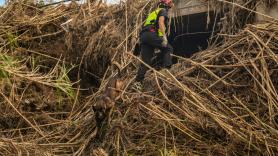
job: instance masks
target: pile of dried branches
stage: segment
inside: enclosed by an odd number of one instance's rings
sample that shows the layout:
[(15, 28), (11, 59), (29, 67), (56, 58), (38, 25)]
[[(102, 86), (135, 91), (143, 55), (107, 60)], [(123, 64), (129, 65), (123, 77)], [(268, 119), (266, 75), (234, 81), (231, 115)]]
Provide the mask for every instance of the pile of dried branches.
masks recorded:
[[(54, 63), (59, 59), (64, 61), (69, 65), (75, 65), (73, 78), (81, 68), (81, 73), (93, 78), (93, 81), (99, 82), (104, 74), (112, 58), (120, 57), (124, 51), (130, 50), (133, 47), (125, 44), (136, 38), (136, 33), (141, 26), (142, 18), (147, 12), (142, 10), (149, 10), (150, 6), (150, 2), (146, 3), (142, 1), (135, 2), (129, 1), (119, 5), (108, 5), (95, 0), (93, 3), (79, 4), (73, 2), (67, 5), (62, 4), (60, 5), (41, 8), (31, 4), (26, 4), (22, 2), (11, 3), (3, 9), (0, 19), (1, 23), (1, 28), (0, 33), (3, 47), (11, 49), (11, 51), (20, 47), (21, 53), (28, 53), (36, 56), (43, 55), (38, 61), (43, 65), (51, 68)], [(125, 4), (130, 5), (127, 8)]]
[[(259, 25), (250, 25), (239, 33), (234, 35), (226, 36), (226, 41), (223, 45), (196, 54), (191, 59), (179, 58), (179, 62), (170, 70), (157, 71), (153, 69), (147, 73), (143, 91), (134, 90), (131, 85), (136, 71), (132, 65), (141, 61), (130, 53), (134, 44), (130, 44), (140, 28), (143, 17), (150, 9), (149, 3), (128, 1), (119, 5), (109, 6), (95, 1), (81, 5), (74, 3), (68, 6), (62, 5), (39, 8), (35, 6), (22, 3), (14, 3), (1, 10), (0, 40), (1, 44), (0, 67), (0, 78), (1, 82), (0, 97), (1, 116), (0, 121), (0, 155), (7, 155), (104, 155), (108, 153), (112, 155), (246, 155), (275, 155), (278, 151), (278, 115), (277, 94), (278, 82), (276, 78), (278, 74), (277, 58), (278, 44), (278, 23), (273, 22)], [(91, 106), (98, 101), (107, 81), (115, 72), (108, 67), (110, 60), (115, 60), (124, 66), (128, 66), (127, 72), (125, 76), (125, 87), (116, 103), (109, 120), (101, 129), (97, 128)], [(79, 86), (72, 83), (69, 78), (69, 71), (77, 65), (78, 69), (74, 71), (83, 70), (99, 78), (101, 85), (98, 92), (88, 97), (81, 94)], [(72, 77), (78, 77), (77, 71)]]
[(275, 155), (278, 151), (278, 105), (277, 96), (278, 83), (277, 79), (278, 71), (278, 60), (277, 56), (278, 46), (278, 23), (268, 23), (256, 25), (250, 25), (238, 34), (229, 37), (224, 45), (198, 53), (190, 59), (180, 58), (180, 62), (168, 71), (150, 71), (144, 83), (144, 91), (138, 92), (128, 87), (124, 90), (120, 100), (115, 109), (104, 141), (101, 146), (111, 153), (116, 154), (155, 155), (163, 154), (169, 155)]
[[(68, 5), (59, 5), (40, 8), (33, 4), (27, 4), (19, 1), (12, 3), (1, 9), (0, 22), (0, 43), (1, 47), (0, 64), (1, 95), (0, 140), (0, 155), (27, 155), (82, 154), (85, 150), (92, 132), (95, 132), (95, 125), (90, 105), (86, 105), (85, 95), (80, 95), (79, 84), (74, 81), (80, 81), (79, 73), (83, 72), (92, 74), (99, 82), (105, 71), (112, 58), (120, 58), (126, 50), (130, 50), (132, 46), (127, 45), (138, 31), (137, 29), (141, 26), (142, 18), (151, 5), (142, 1), (134, 2), (125, 2), (131, 4), (129, 8), (124, 4), (109, 6), (98, 1), (90, 3), (82, 4), (72, 3)], [(88, 78), (83, 75), (82, 79)]]
[(34, 61), (30, 56), (25, 59), (20, 59), (13, 56), (8, 56), (10, 54), (1, 52), (0, 59), (0, 79), (1, 87), (0, 91), (1, 101), (0, 134), (1, 132), (0, 147), (0, 154), (3, 155), (22, 155), (20, 154), (42, 155), (50, 152), (43, 150), (46, 148), (40, 147), (35, 143), (41, 142), (46, 139), (50, 139), (45, 136), (51, 135), (52, 132), (59, 131), (59, 126), (63, 125), (67, 123), (67, 117), (72, 108), (75, 95), (72, 85), (67, 75), (67, 69), (65, 69), (62, 63), (57, 63), (55, 67), (48, 73), (41, 73), (39, 67), (30, 67), (30, 64)]

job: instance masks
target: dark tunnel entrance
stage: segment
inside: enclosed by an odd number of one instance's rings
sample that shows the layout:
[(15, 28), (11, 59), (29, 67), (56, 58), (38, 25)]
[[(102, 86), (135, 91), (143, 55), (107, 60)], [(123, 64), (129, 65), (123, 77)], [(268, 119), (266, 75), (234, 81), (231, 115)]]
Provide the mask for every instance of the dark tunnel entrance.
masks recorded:
[[(174, 49), (174, 54), (179, 56), (188, 57), (192, 56), (195, 53), (202, 50), (207, 49), (208, 45), (209, 42), (212, 38), (217, 32), (218, 31), (217, 24), (219, 21), (219, 17), (213, 12), (201, 12), (203, 13), (194, 14), (173, 18), (173, 20), (171, 23), (171, 33), (169, 37), (169, 41), (173, 47)], [(208, 24), (208, 17), (209, 16), (210, 21)], [(178, 60), (174, 59), (174, 63)]]

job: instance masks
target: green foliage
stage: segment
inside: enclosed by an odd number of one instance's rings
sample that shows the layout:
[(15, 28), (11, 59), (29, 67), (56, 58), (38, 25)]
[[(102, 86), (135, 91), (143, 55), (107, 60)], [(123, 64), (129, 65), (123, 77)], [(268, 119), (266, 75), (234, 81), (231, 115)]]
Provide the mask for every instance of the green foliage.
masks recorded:
[(73, 67), (69, 69), (66, 68), (65, 65), (63, 65), (58, 68), (60, 68), (59, 73), (59, 75), (56, 81), (57, 83), (56, 82), (56, 87), (63, 92), (67, 94), (67, 96), (72, 97), (70, 98), (74, 98), (75, 94), (75, 93), (72, 87), (72, 84), (68, 76), (68, 74), (71, 70)]
[(1, 53), (0, 54), (0, 79), (9, 78), (10, 76), (10, 74), (5, 70), (4, 69), (8, 67), (15, 67), (16, 65), (16, 61), (14, 60), (15, 59), (5, 54)]
[(17, 39), (17, 35), (16, 35), (12, 33), (8, 32), (7, 35), (8, 40), (10, 48), (10, 50), (14, 50), (15, 48), (19, 47), (19, 45)]

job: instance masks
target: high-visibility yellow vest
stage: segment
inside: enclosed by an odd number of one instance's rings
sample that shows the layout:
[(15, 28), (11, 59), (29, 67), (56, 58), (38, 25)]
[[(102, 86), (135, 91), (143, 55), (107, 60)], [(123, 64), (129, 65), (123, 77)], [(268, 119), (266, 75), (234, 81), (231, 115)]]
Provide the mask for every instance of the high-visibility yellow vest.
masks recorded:
[[(149, 14), (147, 18), (145, 24), (144, 22), (144, 26), (154, 25), (152, 26), (156, 27), (156, 23), (158, 16), (158, 15), (162, 8), (159, 8)], [(159, 28), (158, 28), (157, 32), (158, 30), (158, 36), (163, 36), (163, 34)]]

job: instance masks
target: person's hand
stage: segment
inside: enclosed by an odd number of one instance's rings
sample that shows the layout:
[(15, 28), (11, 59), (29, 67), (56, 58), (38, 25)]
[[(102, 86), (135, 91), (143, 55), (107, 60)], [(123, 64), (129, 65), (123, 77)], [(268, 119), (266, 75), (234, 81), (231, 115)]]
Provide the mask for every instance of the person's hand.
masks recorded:
[(166, 35), (164, 35), (163, 38), (162, 45), (163, 47), (167, 47), (168, 43), (168, 41)]

